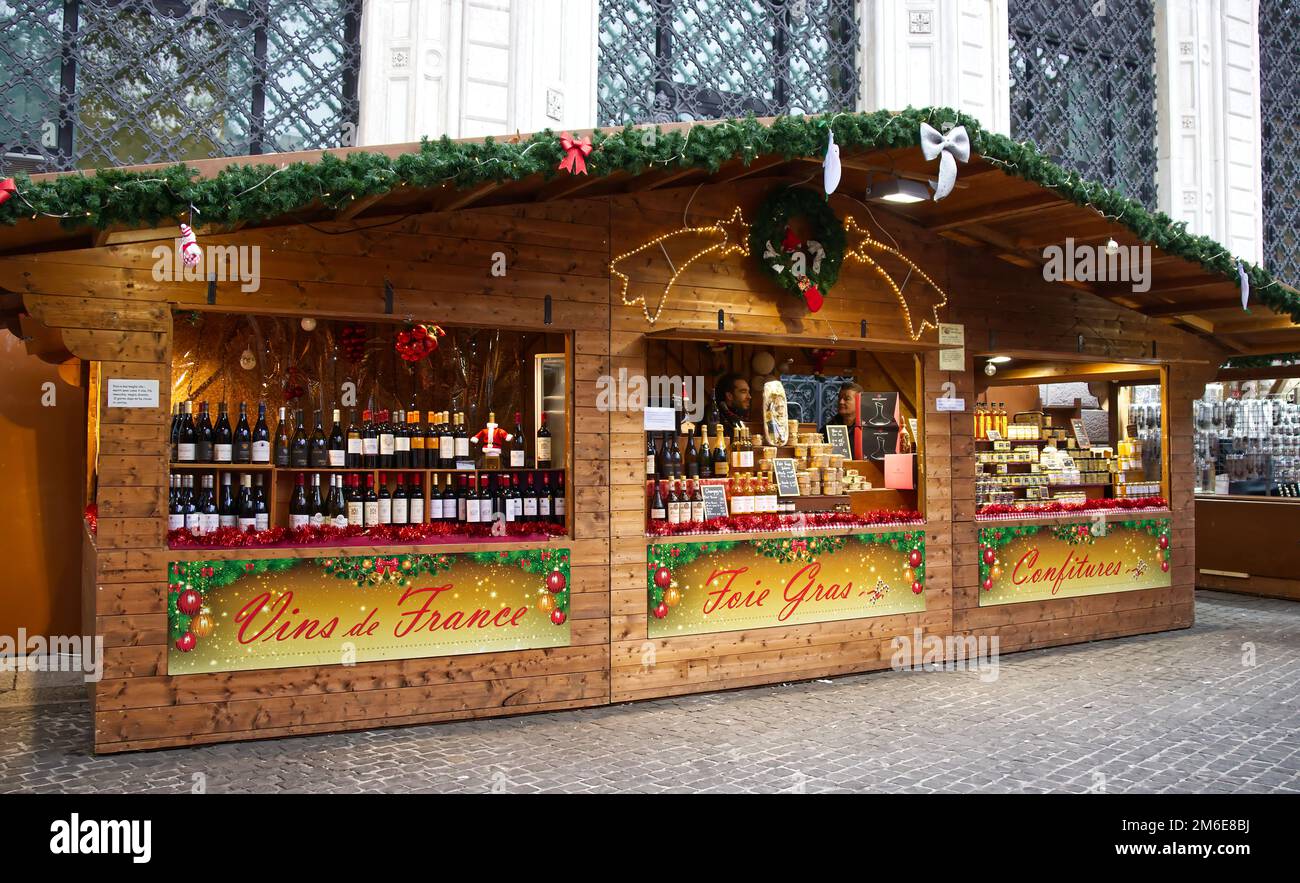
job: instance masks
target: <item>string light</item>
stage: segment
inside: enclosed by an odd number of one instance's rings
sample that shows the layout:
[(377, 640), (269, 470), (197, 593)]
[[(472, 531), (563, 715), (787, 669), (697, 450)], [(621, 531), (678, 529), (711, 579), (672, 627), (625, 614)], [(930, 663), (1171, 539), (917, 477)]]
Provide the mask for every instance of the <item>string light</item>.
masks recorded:
[[(851, 258), (861, 263), (865, 263), (884, 279), (893, 291), (902, 309), (910, 338), (914, 341), (918, 340), (927, 328), (938, 329), (938, 311), (947, 305), (948, 299), (946, 292), (918, 266), (898, 249), (874, 239), (870, 233), (858, 227), (854, 218), (847, 215), (844, 223), (846, 234), (858, 233), (863, 237), (857, 246), (846, 249), (845, 258)], [(942, 300), (931, 308), (936, 322), (932, 323), (927, 319), (923, 319), (919, 327), (914, 327), (909, 307), (900, 287), (886, 271), (868, 255), (859, 250), (863, 248), (871, 249), (894, 255), (904, 262), (919, 276), (940, 294)]]
[[(610, 262), (610, 272), (621, 280), (620, 299), (625, 306), (640, 305), (647, 322), (652, 326), (658, 321), (667, 302), (668, 295), (679, 276), (695, 261), (707, 254), (714, 253), (720, 258), (736, 253), (746, 257), (749, 253), (748, 238), (749, 224), (744, 221), (742, 210), (736, 206), (727, 220), (704, 226), (686, 227), (663, 234), (617, 257)], [(655, 313), (651, 316), (645, 297), (627, 298), (631, 278), (617, 269), (618, 263), (644, 251), (658, 247), (663, 248), (662, 243), (675, 237), (687, 234), (721, 236), (721, 241), (715, 242), (695, 253), (674, 270), (660, 297)], [(729, 227), (741, 227), (745, 233), (737, 237), (739, 242), (732, 242), (727, 232)]]

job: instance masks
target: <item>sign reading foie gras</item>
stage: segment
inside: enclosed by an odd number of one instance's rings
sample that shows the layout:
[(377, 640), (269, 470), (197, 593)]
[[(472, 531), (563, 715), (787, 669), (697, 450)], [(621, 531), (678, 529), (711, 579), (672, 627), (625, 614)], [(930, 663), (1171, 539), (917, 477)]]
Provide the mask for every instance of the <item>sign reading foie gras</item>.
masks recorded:
[(883, 533), (828, 536), (815, 535), (754, 540), (657, 543), (648, 548), (647, 596), (650, 615), (649, 638), (658, 638), (862, 618), (924, 611), (924, 531), (917, 529)]
[(980, 607), (1102, 594), (1170, 586), (1170, 519), (1150, 519), (1039, 525), (1003, 525), (983, 527), (979, 533)]
[(534, 549), (461, 553), (172, 562), (168, 569), (168, 616), (170, 635), (168, 674), (173, 675), (416, 658), (569, 646), (569, 549)]

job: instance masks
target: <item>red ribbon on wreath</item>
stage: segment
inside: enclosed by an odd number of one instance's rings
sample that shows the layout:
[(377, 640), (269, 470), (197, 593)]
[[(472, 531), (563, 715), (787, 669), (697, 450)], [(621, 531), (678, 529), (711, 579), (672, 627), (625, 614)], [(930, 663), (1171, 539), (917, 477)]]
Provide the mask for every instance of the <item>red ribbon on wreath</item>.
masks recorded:
[(375, 563), (375, 572), (381, 574), (387, 573), (396, 574), (399, 562), (397, 558), (392, 558), (386, 559), (380, 558), (376, 558)]
[(593, 151), (593, 147), (588, 136), (577, 138), (567, 131), (560, 135), (560, 144), (566, 155), (559, 164), (558, 169), (568, 171), (572, 174), (588, 174), (585, 159)]
[(397, 334), (394, 348), (401, 358), (410, 362), (416, 362), (425, 358), (437, 349), (438, 345), (437, 338), (445, 336), (445, 332), (440, 326), (428, 324), (414, 324)]

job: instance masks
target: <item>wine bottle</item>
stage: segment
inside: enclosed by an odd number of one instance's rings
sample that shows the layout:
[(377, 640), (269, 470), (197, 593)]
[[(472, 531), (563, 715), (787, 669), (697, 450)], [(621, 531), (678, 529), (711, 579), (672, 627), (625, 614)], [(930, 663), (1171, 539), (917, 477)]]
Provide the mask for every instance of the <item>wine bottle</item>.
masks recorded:
[(290, 443), (286, 426), (286, 408), (282, 406), (279, 410), (279, 419), (274, 444), (274, 462), (277, 467), (288, 467), (290, 463)]
[(469, 459), (470, 455), (469, 444), (469, 438), (466, 426), (466, 417), (463, 411), (458, 416), (457, 429), (455, 435), (455, 457), (459, 460), (464, 460)]
[(411, 483), (408, 489), (408, 523), (413, 525), (425, 523), (425, 503), (422, 485), (422, 476), (418, 473), (411, 475)]
[(345, 468), (361, 468), (364, 463), (364, 455), (361, 429), (356, 422), (355, 409), (350, 409), (349, 414), (349, 422), (346, 435)]
[(556, 478), (555, 493), (553, 507), (553, 514), (555, 523), (561, 525), (566, 524), (566, 496), (563, 472), (556, 472)]
[(310, 523), (313, 527), (320, 527), (325, 524), (326, 508), (321, 491), (321, 473), (313, 473), (312, 482), (312, 493), (309, 501)]
[(364, 526), (364, 504), (359, 486), (359, 479), (356, 474), (348, 475), (348, 492), (346, 496), (346, 519), (349, 526)]
[(177, 401), (173, 407), (169, 430), (170, 463), (178, 461), (178, 444), (181, 421), (181, 417), (183, 413), (183, 403)]
[(653, 480), (657, 476), (658, 460), (658, 451), (655, 444), (655, 437), (653, 433), (647, 432), (646, 459), (645, 473), (646, 477)]
[(446, 469), (454, 467), (454, 438), (450, 421), (449, 412), (443, 411), (440, 416), (439, 425), (439, 468)]
[(712, 473), (714, 477), (727, 477), (729, 473), (729, 459), (725, 447), (725, 437), (721, 423), (715, 425), (715, 432), (717, 440), (717, 445), (713, 454), (713, 464)]
[(202, 517), (203, 530), (205, 534), (214, 534), (220, 526), (220, 520), (215, 487), (215, 476), (206, 474), (202, 479), (202, 503), (200, 510)]
[(538, 496), (536, 487), (534, 481), (534, 474), (530, 472), (528, 475), (526, 489), (524, 495), (523, 516), (522, 520), (526, 522), (533, 522), (538, 520)]
[(238, 517), (237, 526), (240, 531), (245, 532), (256, 529), (256, 506), (252, 490), (252, 478), (250, 474), (245, 473), (240, 475), (240, 492), (238, 502)]
[(309, 441), (308, 454), (308, 465), (312, 468), (326, 468), (329, 464), (329, 444), (323, 428), (321, 411), (317, 409), (314, 413), (315, 423), (313, 431)]
[(366, 473), (365, 478), (365, 489), (363, 498), (364, 524), (368, 527), (379, 524), (379, 499), (375, 489), (373, 473)]
[(407, 413), (407, 433), (409, 440), (410, 453), (409, 457), (411, 469), (427, 469), (425, 435), (420, 423), (420, 411), (413, 410)]
[(701, 424), (700, 431), (700, 446), (697, 454), (696, 475), (701, 478), (708, 478), (712, 476), (712, 460), (706, 427)]
[(253, 497), (255, 512), (255, 526), (258, 531), (264, 531), (269, 529), (269, 511), (265, 495), (263, 480), (263, 476), (259, 474), (253, 477)]
[(200, 414), (196, 432), (195, 462), (208, 463), (213, 462), (213, 451), (214, 434), (207, 403), (203, 401), (200, 405)]
[(219, 517), (219, 527), (224, 527), (238, 528), (238, 513), (232, 485), (232, 476), (231, 472), (225, 472), (222, 476), (221, 494), (218, 507)]
[(252, 435), (247, 416), (247, 406), (245, 402), (239, 402), (239, 420), (233, 432), (233, 445), (232, 462), (243, 464), (252, 463)]
[(409, 498), (406, 486), (406, 474), (398, 473), (396, 485), (392, 494), (391, 509), (391, 523), (398, 525), (408, 525), (409, 513)]
[(304, 411), (300, 407), (296, 412), (296, 426), (290, 444), (289, 465), (294, 468), (307, 468), (309, 463), (310, 440), (304, 422)]
[(290, 516), (290, 528), (295, 529), (303, 528), (308, 525), (310, 517), (305, 489), (303, 473), (297, 473), (295, 477), (295, 487), (291, 497), (289, 510)]
[(412, 456), (412, 441), (407, 412), (398, 409), (395, 413), (393, 426), (394, 430), (394, 464), (396, 469), (409, 469), (413, 467)]
[(387, 525), (393, 522), (392, 496), (389, 490), (388, 485), (386, 480), (381, 480), (378, 487), (377, 496), (377, 501), (378, 523)]
[(390, 416), (387, 411), (382, 410), (376, 415), (378, 444), (378, 465), (380, 469), (394, 469), (394, 458), (395, 442), (392, 428), (388, 421)]
[(437, 412), (426, 412), (426, 422), (424, 428), (425, 468), (433, 469), (440, 468), (440, 438), (437, 424), (438, 416)]
[(553, 500), (549, 477), (549, 473), (544, 473), (542, 477), (543, 483), (538, 496), (538, 520), (544, 522), (552, 522), (552, 510)]
[(550, 469), (552, 465), (552, 436), (547, 424), (547, 413), (543, 410), (540, 415), (540, 420), (536, 435), (535, 446), (535, 469)]
[(185, 515), (181, 497), (181, 475), (170, 475), (169, 480), (168, 531), (184, 529), (185, 524)]
[(192, 403), (187, 401), (184, 405), (183, 413), (178, 431), (178, 439), (176, 461), (184, 463), (193, 463), (196, 459), (196, 430), (193, 420)]
[(526, 458), (525, 439), (520, 411), (516, 411), (515, 417), (514, 436), (510, 453), (510, 467), (523, 469), (526, 465)]
[(691, 496), (691, 511), (690, 520), (696, 522), (704, 522), (704, 505), (701, 488), (701, 482), (697, 480), (694, 484)]
[(329, 438), (327, 450), (327, 463), (330, 468), (340, 468), (345, 467), (346, 463), (347, 450), (344, 431), (341, 421), (341, 409), (333, 409), (333, 424)]
[(477, 477), (470, 477), (469, 482), (468, 492), (465, 503), (466, 511), (466, 516), (465, 521), (469, 524), (478, 524), (480, 520), (479, 494), (477, 487)]
[(653, 521), (665, 521), (667, 517), (666, 505), (660, 490), (660, 482), (654, 479), (651, 484), (653, 490), (650, 502), (650, 519)]
[(468, 503), (467, 476), (460, 476), (456, 494), (456, 505), (457, 521), (463, 524), (467, 522), (468, 514)]
[(233, 463), (233, 431), (229, 420), (226, 402), (218, 403), (218, 417), (213, 432), (213, 461), (219, 463)]
[(693, 434), (687, 435), (687, 448), (685, 454), (685, 473), (688, 478), (699, 478), (698, 452), (695, 446), (695, 439)]
[(269, 464), (271, 460), (271, 438), (266, 419), (266, 402), (259, 402), (258, 409), (258, 418), (253, 430), (252, 439), (252, 462)]
[(372, 469), (378, 467), (379, 457), (379, 444), (378, 435), (374, 421), (374, 415), (373, 410), (368, 408), (363, 411), (362, 446), (362, 464), (365, 468)]

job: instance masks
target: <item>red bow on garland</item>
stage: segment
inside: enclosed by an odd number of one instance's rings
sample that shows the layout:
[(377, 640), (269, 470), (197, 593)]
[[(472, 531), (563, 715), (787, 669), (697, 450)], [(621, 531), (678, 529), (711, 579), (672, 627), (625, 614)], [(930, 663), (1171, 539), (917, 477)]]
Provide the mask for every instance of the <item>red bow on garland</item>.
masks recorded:
[(593, 151), (593, 147), (588, 136), (582, 136), (576, 139), (571, 133), (565, 132), (560, 135), (560, 143), (566, 154), (564, 158), (559, 164), (558, 169), (568, 171), (572, 174), (587, 174), (585, 159)]
[(389, 573), (396, 573), (399, 564), (398, 559), (394, 558), (384, 559), (378, 557), (375, 561), (375, 571), (380, 574)]
[(16, 191), (16, 181), (11, 177), (0, 181), (0, 205), (4, 204)]

